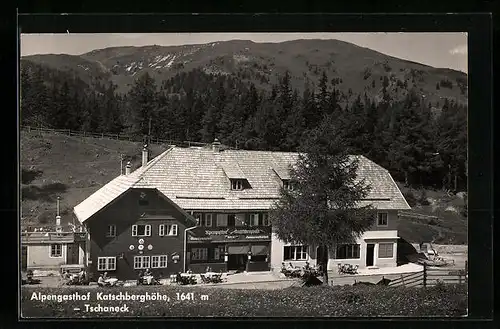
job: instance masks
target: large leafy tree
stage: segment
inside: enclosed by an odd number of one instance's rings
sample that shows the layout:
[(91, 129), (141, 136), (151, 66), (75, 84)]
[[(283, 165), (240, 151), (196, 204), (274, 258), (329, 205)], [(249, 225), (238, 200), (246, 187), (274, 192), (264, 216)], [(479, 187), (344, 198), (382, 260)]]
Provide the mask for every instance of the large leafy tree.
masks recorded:
[(351, 156), (346, 152), (345, 144), (341, 136), (336, 131), (332, 116), (326, 118), (318, 127), (309, 133), (309, 137), (301, 144), (298, 162), (290, 170), (294, 190), (281, 189), (281, 198), (274, 206), (270, 213), (270, 218), (278, 238), (288, 243), (292, 243), (318, 247), (320, 251), (321, 259), (316, 260), (324, 271), (324, 284), (328, 283), (327, 267), (328, 259), (328, 251), (340, 244), (347, 244), (354, 243), (373, 223), (370, 205), (361, 206), (358, 201), (366, 197), (370, 189), (363, 179), (357, 177), (359, 158)]

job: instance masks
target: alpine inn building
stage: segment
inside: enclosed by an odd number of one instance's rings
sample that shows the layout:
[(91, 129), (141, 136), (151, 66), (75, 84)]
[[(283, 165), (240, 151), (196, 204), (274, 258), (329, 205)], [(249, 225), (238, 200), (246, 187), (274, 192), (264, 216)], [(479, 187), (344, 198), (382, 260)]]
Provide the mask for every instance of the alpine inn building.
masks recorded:
[[(106, 272), (120, 279), (135, 279), (139, 271), (149, 267), (155, 275), (165, 276), (190, 269), (195, 273), (204, 272), (208, 266), (213, 271), (261, 271), (280, 270), (283, 262), (301, 266), (308, 262), (312, 265), (316, 264), (318, 248), (314, 246), (292, 245), (280, 241), (273, 232), (267, 213), (279, 198), (279, 189), (290, 185), (289, 167), (298, 161), (298, 153), (265, 151), (223, 150), (217, 140), (210, 148), (173, 146), (152, 160), (148, 160), (148, 150), (144, 146), (141, 167), (132, 172), (127, 164), (126, 172), (109, 182), (74, 208), (75, 217), (87, 228), (86, 263), (92, 273)], [(370, 194), (359, 204), (371, 204), (375, 209), (373, 226), (354, 244), (337, 246), (329, 252), (328, 270), (335, 269), (338, 263), (349, 263), (363, 268), (396, 266), (398, 232), (396, 222), (398, 210), (411, 209), (388, 171), (363, 156), (359, 156), (358, 176), (371, 186)]]

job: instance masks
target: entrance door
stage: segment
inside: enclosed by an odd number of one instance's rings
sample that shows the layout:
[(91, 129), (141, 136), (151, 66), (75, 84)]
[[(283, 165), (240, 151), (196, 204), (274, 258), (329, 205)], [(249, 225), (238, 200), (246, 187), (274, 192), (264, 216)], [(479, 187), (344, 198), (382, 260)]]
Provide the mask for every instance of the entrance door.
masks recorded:
[(70, 264), (68, 265), (74, 264), (78, 264), (79, 262), (79, 245), (75, 243), (69, 243), (71, 244), (67, 244), (67, 257), (66, 264)]
[(246, 261), (248, 256), (245, 254), (229, 254), (228, 257), (228, 265), (227, 263), (228, 270), (237, 270), (244, 271), (246, 268)]
[(21, 255), (21, 269), (22, 271), (26, 271), (27, 269), (27, 246), (22, 246)]
[(366, 266), (373, 266), (374, 264), (374, 249), (375, 245), (373, 244), (367, 244), (366, 261)]

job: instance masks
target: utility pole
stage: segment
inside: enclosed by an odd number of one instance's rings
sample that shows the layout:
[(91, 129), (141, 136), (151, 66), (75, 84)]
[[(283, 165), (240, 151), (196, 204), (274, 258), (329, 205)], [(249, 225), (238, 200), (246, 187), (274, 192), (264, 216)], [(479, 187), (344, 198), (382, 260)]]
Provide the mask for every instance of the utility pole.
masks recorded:
[(124, 158), (123, 154), (120, 154), (120, 175), (123, 175), (123, 162)]
[(152, 119), (150, 115), (149, 120), (148, 135), (148, 143), (146, 144), (150, 145), (151, 141), (151, 129)]

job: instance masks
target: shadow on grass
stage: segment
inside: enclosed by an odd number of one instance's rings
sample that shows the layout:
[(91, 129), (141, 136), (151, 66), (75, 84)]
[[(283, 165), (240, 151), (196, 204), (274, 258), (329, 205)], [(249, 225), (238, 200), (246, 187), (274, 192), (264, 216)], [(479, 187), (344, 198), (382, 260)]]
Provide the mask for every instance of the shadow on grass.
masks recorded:
[(24, 184), (29, 184), (33, 181), (39, 177), (43, 174), (43, 171), (39, 170), (33, 170), (25, 169), (23, 168), (21, 172), (21, 183)]
[(66, 192), (67, 188), (67, 185), (60, 183), (52, 183), (50, 184), (46, 184), (40, 187), (39, 186), (31, 185), (22, 188), (21, 195), (22, 200), (39, 200), (48, 202), (52, 202), (56, 201), (57, 195)]

